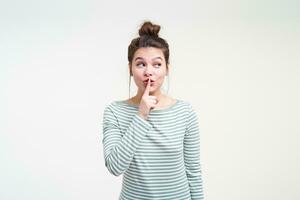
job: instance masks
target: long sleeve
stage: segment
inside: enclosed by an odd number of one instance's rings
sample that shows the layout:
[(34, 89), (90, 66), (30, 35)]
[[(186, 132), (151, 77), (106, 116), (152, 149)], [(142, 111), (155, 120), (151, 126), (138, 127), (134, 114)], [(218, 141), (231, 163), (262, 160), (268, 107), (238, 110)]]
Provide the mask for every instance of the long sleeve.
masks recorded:
[(200, 140), (198, 122), (197, 114), (196, 113), (193, 109), (191, 105), (190, 104), (190, 109), (189, 114), (187, 120), (187, 124), (186, 133), (184, 139), (184, 159), (188, 181), (190, 189), (191, 197), (192, 200), (202, 200), (204, 199), (203, 188), (202, 175), (200, 163)]
[(104, 157), (105, 161), (105, 165), (111, 174), (118, 176), (127, 170), (133, 158), (137, 148), (141, 144), (142, 138), (146, 136), (151, 127), (152, 127), (150, 123), (142, 118), (137, 114), (134, 115), (127, 129), (123, 135), (121, 133), (120, 127), (117, 119), (111, 108), (108, 106), (104, 109), (103, 118), (103, 140), (102, 138)]

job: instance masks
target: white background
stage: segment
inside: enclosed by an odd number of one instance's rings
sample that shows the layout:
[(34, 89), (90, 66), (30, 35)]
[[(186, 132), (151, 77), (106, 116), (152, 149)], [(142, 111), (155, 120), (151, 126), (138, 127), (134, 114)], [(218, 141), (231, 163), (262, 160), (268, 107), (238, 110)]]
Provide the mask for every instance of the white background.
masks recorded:
[(300, 2), (295, 0), (275, 1), (267, 0), (187, 1), (95, 1), (48, 0), (6, 1), (2, 0), (0, 4), (0, 165), (0, 200), (82, 200), (117, 199), (121, 188), (121, 176), (115, 177), (105, 168), (102, 148), (102, 111), (110, 101), (128, 98), (127, 48), (131, 40), (135, 37), (143, 20), (150, 20), (163, 26), (159, 34), (169, 42), (171, 66), (169, 92), (171, 96), (191, 102), (199, 115), (201, 159), (205, 198), (209, 200), (300, 200), (299, 184), (300, 180), (299, 116), (300, 56)]

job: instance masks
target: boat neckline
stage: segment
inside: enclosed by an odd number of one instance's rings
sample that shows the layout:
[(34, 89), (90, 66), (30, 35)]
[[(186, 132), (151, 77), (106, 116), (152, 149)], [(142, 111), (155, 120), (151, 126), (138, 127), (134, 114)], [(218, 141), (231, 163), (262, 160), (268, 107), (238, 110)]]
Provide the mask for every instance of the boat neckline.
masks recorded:
[[(157, 112), (166, 111), (171, 109), (176, 106), (179, 102), (180, 100), (176, 98), (174, 99), (176, 100), (175, 103), (172, 104), (166, 107), (164, 107), (160, 109), (154, 109), (150, 111), (152, 112)], [(118, 103), (124, 104), (131, 107), (137, 108), (140, 106), (137, 104), (131, 104), (126, 101), (128, 100), (121, 100), (117, 102), (120, 102)]]

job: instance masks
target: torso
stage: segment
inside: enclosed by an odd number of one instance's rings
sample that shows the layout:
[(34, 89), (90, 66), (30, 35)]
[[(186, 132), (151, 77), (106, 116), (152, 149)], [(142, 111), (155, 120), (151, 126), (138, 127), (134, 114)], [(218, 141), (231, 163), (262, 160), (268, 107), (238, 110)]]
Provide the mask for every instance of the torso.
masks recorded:
[[(107, 145), (105, 149), (112, 147), (120, 142), (122, 137), (124, 142), (124, 151), (119, 151), (122, 158), (130, 158), (130, 162), (124, 172), (122, 184), (122, 188), (119, 199), (150, 199), (154, 200), (163, 199), (191, 199), (191, 194), (186, 170), (186, 166), (191, 163), (193, 167), (196, 160), (192, 160), (184, 159), (184, 148), (188, 149), (188, 155), (198, 155), (197, 149), (198, 145), (195, 136), (188, 140), (184, 140), (189, 122), (196, 122), (196, 119), (190, 117), (191, 110), (190, 105), (186, 102), (178, 99), (166, 98), (163, 106), (168, 106), (169, 108), (153, 110), (146, 121), (136, 117), (136, 112), (139, 106), (136, 104), (130, 106), (128, 102), (122, 101), (117, 101), (110, 105), (109, 111), (106, 116), (108, 120), (115, 120), (113, 124), (117, 125), (119, 131), (112, 131), (107, 134), (104, 140)], [(195, 177), (196, 185), (202, 185), (198, 175), (199, 170), (197, 168), (197, 181)], [(118, 162), (112, 162), (113, 168), (117, 169), (121, 166)], [(196, 133), (197, 129), (191, 129)], [(190, 144), (185, 142), (190, 140)], [(173, 106), (170, 104), (176, 102)]]

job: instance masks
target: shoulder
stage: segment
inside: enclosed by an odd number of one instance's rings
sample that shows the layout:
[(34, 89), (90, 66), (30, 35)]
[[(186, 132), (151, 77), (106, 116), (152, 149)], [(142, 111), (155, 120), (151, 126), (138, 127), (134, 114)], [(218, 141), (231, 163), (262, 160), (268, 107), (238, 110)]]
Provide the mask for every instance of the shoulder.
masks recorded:
[(118, 115), (127, 115), (136, 111), (137, 107), (135, 105), (131, 105), (129, 104), (124, 100), (112, 100), (111, 102), (107, 103), (104, 107), (104, 113), (112, 113), (117, 116)]
[(103, 108), (104, 112), (108, 112), (107, 111), (112, 109), (115, 105), (115, 101), (112, 101), (104, 104), (104, 110)]
[(110, 113), (111, 114), (115, 113), (118, 108), (120, 105), (120, 101), (118, 100), (114, 100), (112, 101), (111, 101), (107, 103), (104, 105), (103, 114), (105, 115)]
[(115, 107), (119, 106), (119, 105), (121, 101), (119, 100), (114, 100), (110, 102), (105, 104), (104, 109), (104, 110), (111, 109), (115, 108)]
[(179, 105), (180, 105), (189, 111), (193, 110), (193, 106), (191, 102), (189, 100), (181, 99), (177, 99)]
[(183, 108), (184, 114), (186, 117), (187, 122), (192, 121), (193, 121), (193, 120), (198, 118), (197, 110), (191, 101), (182, 99), (180, 99), (178, 104)]

